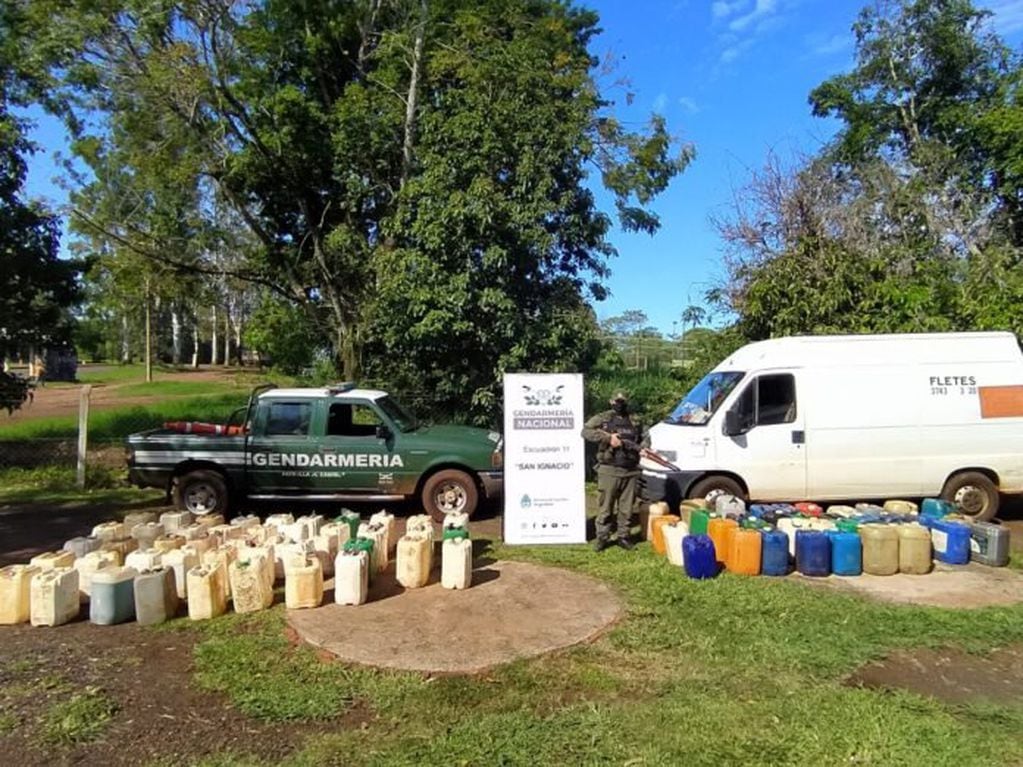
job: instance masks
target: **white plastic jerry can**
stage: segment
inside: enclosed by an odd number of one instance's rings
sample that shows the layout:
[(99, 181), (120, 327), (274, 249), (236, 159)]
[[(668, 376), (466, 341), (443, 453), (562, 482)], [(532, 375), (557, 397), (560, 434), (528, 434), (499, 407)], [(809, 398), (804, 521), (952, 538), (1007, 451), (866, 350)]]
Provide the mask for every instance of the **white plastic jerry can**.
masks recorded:
[(370, 522), (385, 525), (386, 529), (386, 536), (384, 541), (388, 554), (397, 543), (396, 526), (395, 516), (384, 509), (370, 516)]
[(370, 539), (374, 543), (371, 562), (371, 567), (374, 572), (383, 572), (386, 568), (389, 562), (388, 552), (385, 544), (387, 531), (386, 525), (378, 523), (361, 523), (358, 532), (359, 537)]
[(98, 550), (89, 553), (75, 561), (74, 566), (79, 574), (79, 588), (80, 598), (89, 598), (91, 594), (91, 586), (93, 575), (101, 569), (119, 567), (120, 563), (116, 552)]
[(161, 552), (166, 552), (171, 550), (180, 548), (188, 542), (184, 537), (175, 533), (170, 534), (166, 534), (157, 538), (153, 543), (153, 547)]
[(444, 589), (467, 589), (471, 585), (472, 575), (472, 541), (468, 538), (463, 537), (444, 540), (441, 548), (442, 552), (441, 584)]
[(469, 514), (457, 512), (446, 514), (442, 525), (443, 529), (464, 529), (468, 528)]
[(260, 527), (261, 523), (259, 517), (254, 515), (244, 515), (242, 516), (238, 516), (231, 520), (230, 524), (234, 526), (244, 527), (242, 528)]
[(284, 534), (284, 530), (295, 521), (292, 514), (288, 513), (284, 514), (273, 514), (269, 515), (263, 524), (264, 528), (277, 534)]
[(413, 535), (405, 535), (397, 542), (396, 563), (396, 577), (399, 583), (406, 588), (421, 588), (428, 583), (432, 561), (430, 550), (433, 542), (425, 537)]
[(60, 568), (72, 568), (76, 557), (72, 551), (65, 551), (55, 552), (46, 552), (32, 557), (30, 561), (30, 565), (35, 566), (44, 571)]
[(318, 535), (324, 522), (323, 516), (318, 514), (310, 514), (301, 516), (296, 520), (296, 524), (300, 524), (305, 527), (305, 531), (302, 540), (306, 540), (311, 539)]
[(138, 571), (151, 570), (160, 567), (163, 552), (153, 548), (137, 550), (129, 553), (125, 560), (125, 566), (130, 567)]
[(290, 609), (302, 609), (319, 607), (323, 598), (323, 576), (320, 561), (316, 556), (308, 556), (304, 560), (294, 559), (290, 560), (285, 571), (285, 585), (286, 607)]
[(153, 625), (165, 622), (176, 615), (179, 605), (179, 600), (174, 573), (170, 568), (159, 567), (138, 573), (134, 582), (134, 592), (136, 621), (141, 625)]
[(237, 563), (242, 564), (248, 564), (258, 568), (271, 594), (276, 579), (275, 572), (275, 553), (273, 544), (261, 544), (263, 545), (240, 547), (237, 551)]
[(367, 553), (363, 551), (351, 552), (341, 551), (335, 559), (335, 602), (340, 605), (360, 605), (366, 602), (368, 595), (369, 573), (370, 562)]
[(186, 545), (178, 549), (172, 550), (161, 555), (161, 564), (173, 571), (176, 590), (179, 599), (185, 599), (187, 595), (187, 575), (188, 571), (200, 565), (201, 561), (200, 553), (191, 545)]
[(206, 527), (208, 529), (225, 524), (225, 519), (223, 515), (218, 513), (210, 514), (199, 515), (195, 518), (195, 522)]
[(159, 521), (166, 534), (175, 533), (180, 529), (188, 526), (193, 523), (194, 519), (192, 514), (187, 511), (173, 511), (165, 512), (160, 515)]
[(228, 541), (236, 539), (244, 539), (245, 535), (245, 528), (226, 524), (209, 527), (208, 532), (209, 536), (220, 546), (225, 545)]
[(267, 583), (263, 563), (264, 559), (251, 560), (246, 562), (236, 561), (231, 563), (229, 573), (234, 611), (238, 613), (256, 612), (270, 607), (273, 602), (273, 593), (272, 586)]
[(312, 539), (313, 549), (313, 553), (319, 558), (324, 577), (331, 577), (334, 573), (334, 560), (338, 552), (337, 538), (333, 536), (318, 534)]
[(30, 565), (10, 565), (0, 569), (0, 625), (12, 625), (29, 621), (30, 617), (31, 591), (31, 581), (33, 577), (41, 572), (40, 568)]
[(102, 542), (97, 538), (91, 536), (85, 537), (80, 536), (70, 539), (64, 543), (63, 550), (74, 554), (75, 559), (79, 559), (92, 552), (98, 550)]
[(222, 572), (219, 582), (224, 591), (224, 597), (225, 601), (229, 600), (231, 596), (228, 572), (230, 564), (237, 560), (237, 549), (230, 547), (222, 547), (224, 548), (215, 549), (204, 552), (201, 557), (201, 562), (205, 565), (221, 568)]
[(153, 512), (131, 512), (126, 514), (123, 520), (124, 529), (129, 536), (136, 526), (144, 524), (158, 524), (158, 516)]
[(655, 502), (650, 504), (648, 509), (644, 534), (647, 541), (653, 540), (653, 519), (670, 514), (670, 508), (668, 504), (664, 502)]
[(78, 616), (80, 611), (79, 584), (79, 573), (72, 567), (59, 567), (43, 570), (32, 577), (30, 588), (31, 593), (30, 618), (32, 626), (59, 626), (72, 620)]
[(193, 568), (187, 572), (188, 613), (191, 620), (203, 620), (218, 617), (226, 612), (226, 587), (222, 581), (226, 580), (226, 574), (221, 563), (211, 564), (206, 564)]
[(138, 543), (138, 548), (152, 548), (156, 539), (162, 537), (165, 533), (163, 526), (156, 522), (147, 522), (138, 524), (131, 528), (130, 534)]
[(339, 551), (350, 538), (350, 529), (349, 525), (337, 522), (328, 522), (321, 527), (320, 536), (328, 536), (334, 539), (335, 554)]
[(275, 580), (284, 579), (288, 563), (294, 559), (303, 560), (314, 551), (312, 541), (303, 541), (301, 542), (287, 542), (278, 544), (274, 547), (275, 563)]
[(673, 524), (669, 524), (662, 526), (662, 533), (664, 538), (666, 553), (669, 564), (680, 567), (684, 566), (682, 546), (682, 539), (689, 534), (688, 527), (684, 522), (680, 522)]
[(179, 529), (176, 534), (180, 535), (187, 541), (191, 541), (198, 538), (203, 538), (208, 536), (208, 528), (205, 526), (198, 523), (193, 523), (185, 527)]
[(715, 511), (722, 516), (736, 517), (744, 513), (746, 509), (745, 502), (741, 499), (731, 494), (723, 493), (716, 497), (715, 502)]
[(123, 522), (110, 521), (95, 525), (92, 531), (92, 536), (98, 538), (103, 542), (127, 537)]

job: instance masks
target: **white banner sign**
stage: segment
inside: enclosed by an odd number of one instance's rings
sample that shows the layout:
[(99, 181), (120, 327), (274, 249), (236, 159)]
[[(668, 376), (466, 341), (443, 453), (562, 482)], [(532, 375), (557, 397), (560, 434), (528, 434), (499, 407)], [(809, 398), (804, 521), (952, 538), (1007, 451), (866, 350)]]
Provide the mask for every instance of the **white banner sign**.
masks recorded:
[(584, 442), (580, 434), (584, 423), (582, 374), (505, 374), (504, 379), (504, 540), (511, 544), (576, 543), (585, 542)]

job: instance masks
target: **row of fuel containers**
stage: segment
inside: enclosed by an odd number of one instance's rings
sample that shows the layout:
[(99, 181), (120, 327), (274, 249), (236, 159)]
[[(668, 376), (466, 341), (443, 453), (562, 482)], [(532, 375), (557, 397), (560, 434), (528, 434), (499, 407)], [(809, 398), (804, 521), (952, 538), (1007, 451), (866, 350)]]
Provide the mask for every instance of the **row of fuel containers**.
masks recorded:
[[(273, 604), (275, 582), (284, 579), (285, 605), (292, 610), (322, 605), (325, 577), (335, 576), (335, 601), (341, 604), (361, 604), (367, 600), (370, 577), (388, 567), (391, 551), (396, 550), (396, 572), (399, 582), (411, 589), (427, 584), (433, 565), (433, 522), (427, 514), (409, 518), (406, 535), (394, 545), (395, 521), (389, 512), (379, 512), (364, 523), (356, 513), (346, 510), (333, 522), (315, 514), (295, 519), (289, 514), (271, 515), (264, 524), (255, 516), (235, 518), (228, 526), (218, 514), (193, 519), (185, 512), (131, 514), (122, 522), (110, 522), (95, 526), (91, 535), (68, 540), (62, 550), (38, 555), (27, 564), (0, 568), (0, 624), (60, 625), (78, 617), (87, 602), (90, 621), (106, 625), (135, 620), (143, 624), (159, 623), (176, 615), (182, 602), (187, 602), (188, 616), (198, 621), (224, 614), (230, 601), (239, 614), (264, 609)], [(466, 515), (450, 515), (443, 528), (441, 586), (460, 590), (471, 585), (472, 559)]]
[(703, 500), (683, 501), (679, 515), (671, 515), (666, 504), (651, 504), (646, 533), (655, 550), (696, 578), (712, 577), (723, 569), (739, 574), (784, 576), (793, 570), (807, 576), (921, 574), (931, 572), (933, 560), (961, 566), (973, 561), (992, 566), (1005, 566), (1009, 558), (1009, 530), (997, 523), (964, 521), (951, 503), (937, 499), (925, 499), (919, 508), (909, 501), (890, 501), (883, 505), (832, 506), (826, 510), (813, 503), (754, 505), (747, 510), (741, 499), (719, 495), (714, 510)]

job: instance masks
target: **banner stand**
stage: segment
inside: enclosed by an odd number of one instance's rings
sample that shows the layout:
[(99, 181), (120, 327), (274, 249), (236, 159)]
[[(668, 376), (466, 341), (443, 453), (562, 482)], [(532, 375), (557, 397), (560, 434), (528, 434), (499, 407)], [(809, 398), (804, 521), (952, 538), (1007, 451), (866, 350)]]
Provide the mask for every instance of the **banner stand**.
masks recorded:
[(581, 432), (584, 422), (583, 376), (579, 374), (529, 374), (518, 373), (504, 375), (504, 497), (503, 538), (507, 544), (551, 544), (584, 543), (586, 538), (585, 483), (585, 450)]

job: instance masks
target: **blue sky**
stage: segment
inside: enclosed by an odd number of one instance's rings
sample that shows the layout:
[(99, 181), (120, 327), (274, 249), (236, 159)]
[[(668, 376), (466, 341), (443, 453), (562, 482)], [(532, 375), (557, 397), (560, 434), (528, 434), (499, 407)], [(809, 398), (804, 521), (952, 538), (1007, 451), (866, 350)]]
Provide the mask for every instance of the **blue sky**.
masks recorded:
[[(615, 232), (611, 238), (620, 255), (611, 261), (610, 298), (595, 306), (600, 320), (632, 308), (645, 311), (652, 325), (669, 334), (687, 305), (700, 304), (707, 288), (724, 279), (721, 245), (709, 218), (725, 214), (734, 193), (773, 151), (783, 162), (801, 153), (814, 153), (834, 134), (834, 122), (811, 117), (807, 101), (810, 90), (829, 76), (851, 69), (853, 61), (852, 23), (866, 0), (632, 0), (587, 0), (583, 4), (599, 12), (604, 33), (594, 42), (594, 53), (615, 58), (618, 68), (601, 79), (607, 94), (616, 100), (618, 115), (629, 124), (640, 128), (654, 111), (664, 114), (672, 133), (696, 146), (697, 159), (653, 205), (662, 220), (662, 228), (654, 237)], [(33, 137), (42, 149), (31, 161), (27, 192), (58, 207), (64, 203), (64, 193), (54, 182), (53, 154), (64, 147), (59, 126), (34, 112), (38, 125)], [(1018, 47), (1023, 29), (1023, 0), (989, 0), (977, 4), (994, 12), (993, 27), (1011, 44)], [(625, 105), (627, 91), (635, 95), (632, 106)], [(603, 208), (613, 210), (605, 198)]]

